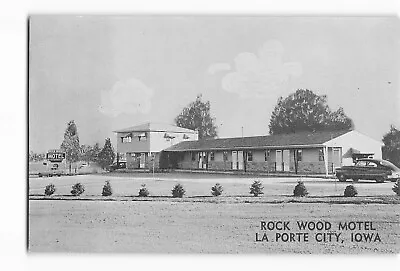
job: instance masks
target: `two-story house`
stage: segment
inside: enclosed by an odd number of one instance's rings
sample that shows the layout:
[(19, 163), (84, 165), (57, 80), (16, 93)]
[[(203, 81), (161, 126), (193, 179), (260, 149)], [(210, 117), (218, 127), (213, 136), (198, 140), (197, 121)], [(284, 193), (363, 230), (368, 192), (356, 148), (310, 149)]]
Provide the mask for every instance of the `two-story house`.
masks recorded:
[(159, 167), (159, 160), (161, 151), (183, 141), (191, 141), (198, 140), (198, 132), (193, 130), (183, 128), (172, 125), (166, 124), (149, 122), (139, 125), (114, 131), (117, 135), (117, 151), (121, 160), (126, 160), (128, 169), (133, 169)]

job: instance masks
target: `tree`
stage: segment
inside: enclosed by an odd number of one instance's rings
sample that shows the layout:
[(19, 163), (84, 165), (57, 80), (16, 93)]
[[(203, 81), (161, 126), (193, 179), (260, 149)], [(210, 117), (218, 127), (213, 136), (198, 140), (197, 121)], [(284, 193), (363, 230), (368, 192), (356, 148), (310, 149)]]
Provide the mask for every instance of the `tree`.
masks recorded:
[(337, 111), (332, 112), (327, 104), (327, 99), (326, 95), (317, 95), (310, 90), (299, 89), (284, 99), (280, 97), (272, 113), (269, 125), (270, 134), (274, 134), (291, 133), (303, 131), (322, 131), (343, 130), (353, 128), (353, 121), (345, 115), (343, 108), (340, 107)]
[(98, 157), (98, 162), (99, 164), (103, 169), (109, 165), (112, 164), (115, 158), (115, 155), (114, 150), (112, 146), (110, 138), (107, 138), (105, 141), (104, 147), (103, 148), (99, 154)]
[(383, 139), (382, 140), (384, 144), (382, 148), (382, 155), (383, 159), (388, 160), (395, 164), (395, 165), (400, 166), (400, 131), (397, 129), (392, 125), (390, 127), (390, 131), (384, 135)]
[(210, 101), (202, 102), (202, 96), (198, 95), (195, 101), (191, 103), (186, 107), (182, 111), (175, 119), (176, 125), (180, 127), (194, 130), (198, 130), (198, 134), (200, 139), (205, 138), (215, 138), (217, 135), (217, 128), (215, 125), (215, 118), (212, 117), (210, 113)]
[(92, 147), (89, 145), (85, 145), (85, 144), (81, 146), (81, 158), (82, 160), (87, 162), (89, 164), (91, 160), (91, 155)]
[(98, 162), (98, 158), (100, 151), (101, 153), (101, 147), (100, 149), (99, 143), (95, 143), (91, 149), (90, 152), (90, 158), (92, 162)]
[(75, 124), (74, 120), (70, 120), (72, 121), (68, 122), (66, 130), (64, 134), (64, 139), (60, 147), (62, 151), (66, 152), (66, 158), (69, 163), (69, 169), (71, 173), (71, 164), (78, 161), (80, 157), (80, 149), (79, 138), (76, 124)]

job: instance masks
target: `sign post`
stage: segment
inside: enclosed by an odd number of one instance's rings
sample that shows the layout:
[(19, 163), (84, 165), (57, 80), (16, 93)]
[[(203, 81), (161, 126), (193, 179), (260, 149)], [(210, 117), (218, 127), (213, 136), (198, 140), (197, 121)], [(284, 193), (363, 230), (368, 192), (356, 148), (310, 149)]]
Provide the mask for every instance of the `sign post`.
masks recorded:
[[(60, 150), (49, 150), (46, 154), (46, 160), (50, 161), (52, 163), (62, 163), (64, 160), (65, 162), (65, 167), (66, 165), (66, 153)], [(59, 169), (59, 165), (57, 164), (55, 164), (56, 168)]]

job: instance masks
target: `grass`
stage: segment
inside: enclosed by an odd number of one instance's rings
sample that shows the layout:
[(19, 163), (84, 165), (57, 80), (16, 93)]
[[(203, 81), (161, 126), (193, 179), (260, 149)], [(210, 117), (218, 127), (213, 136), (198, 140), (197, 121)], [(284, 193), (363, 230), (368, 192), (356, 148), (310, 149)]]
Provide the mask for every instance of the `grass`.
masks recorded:
[[(348, 183), (338, 183), (328, 180), (313, 178), (302, 178), (310, 195), (304, 198), (293, 198), (293, 190), (297, 182), (297, 178), (257, 178), (262, 181), (265, 195), (254, 197), (249, 194), (249, 188), (255, 178), (206, 176), (191, 178), (179, 174), (159, 175), (154, 179), (144, 174), (136, 175), (92, 175), (29, 179), (29, 250), (35, 252), (113, 252), (166, 253), (325, 253), (329, 254), (344, 253), (400, 253), (399, 220), (398, 206), (400, 198), (392, 192), (393, 183), (380, 184), (367, 182), (355, 184), (360, 195), (354, 198), (343, 197), (343, 192)], [(255, 237), (261, 220), (287, 220), (293, 224), (300, 220), (325, 220), (336, 224), (342, 221), (372, 221), (378, 229), (382, 242), (374, 243), (355, 243), (350, 240), (350, 232), (343, 233), (344, 243), (328, 242), (256, 242)], [(187, 193), (183, 199), (172, 198), (171, 189), (177, 182), (182, 183)], [(78, 182), (85, 184), (86, 192), (78, 198), (70, 194), (71, 186)], [(217, 181), (224, 186), (224, 194), (218, 197), (211, 197), (210, 189)], [(110, 180), (114, 193), (109, 197), (100, 196), (105, 180)], [(50, 197), (44, 196), (44, 187), (51, 182), (56, 185), (56, 193)], [(137, 197), (139, 189), (144, 182), (151, 195), (145, 198)]]
[[(121, 201), (114, 202), (104, 201), (30, 201), (29, 220), (29, 250), (33, 252), (105, 252), (168, 253), (297, 253), (304, 254), (317, 253), (322, 254), (395, 253), (400, 252), (398, 206), (394, 205), (363, 204), (357, 205), (317, 204), (299, 203), (287, 204), (237, 204), (227, 203), (223, 204), (188, 202), (143, 202)], [(336, 227), (339, 222), (354, 221), (371, 221), (379, 234), (382, 241), (373, 243), (366, 242), (358, 243), (350, 241), (350, 231), (342, 231), (343, 242), (317, 242), (313, 239), (308, 242), (255, 242), (255, 234), (260, 232), (260, 221), (290, 221), (291, 225), (304, 220), (329, 221)], [(270, 231), (270, 239), (277, 231)], [(312, 237), (315, 232), (308, 231)]]

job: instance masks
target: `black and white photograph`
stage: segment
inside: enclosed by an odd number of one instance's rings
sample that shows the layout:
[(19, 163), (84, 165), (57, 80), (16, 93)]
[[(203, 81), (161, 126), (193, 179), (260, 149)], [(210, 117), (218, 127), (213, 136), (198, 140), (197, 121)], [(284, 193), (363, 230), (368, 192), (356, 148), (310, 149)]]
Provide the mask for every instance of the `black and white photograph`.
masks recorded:
[(335, 255), (400, 254), (400, 19), (395, 15), (307, 15), (141, 14), (77, 14), (30, 14), (27, 19), (27, 93), (28, 127), (27, 181), (27, 252), (31, 254), (56, 253), (240, 254), (286, 255), (290, 254)]

